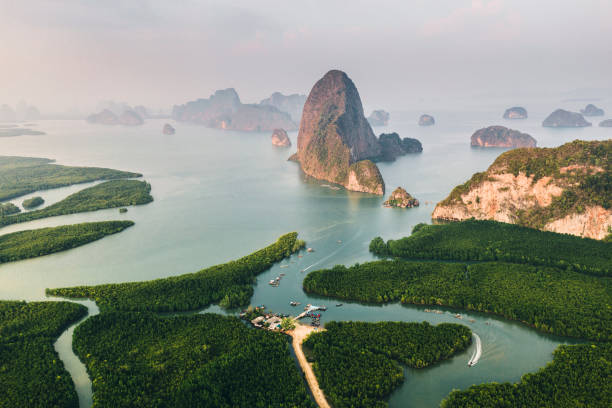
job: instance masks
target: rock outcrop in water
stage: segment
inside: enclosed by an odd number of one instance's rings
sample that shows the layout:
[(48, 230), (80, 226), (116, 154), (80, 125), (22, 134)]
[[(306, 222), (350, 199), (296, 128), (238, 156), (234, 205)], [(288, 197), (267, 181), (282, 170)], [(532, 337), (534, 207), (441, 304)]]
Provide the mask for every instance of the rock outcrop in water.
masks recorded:
[(505, 110), (503, 117), (505, 119), (524, 119), (528, 118), (528, 114), (526, 109), (522, 107), (512, 107)]
[(561, 109), (557, 109), (557, 110), (550, 114), (543, 122), (543, 127), (586, 127), (591, 126), (591, 123), (585, 120), (583, 116), (579, 113), (572, 112)]
[(139, 114), (132, 110), (126, 110), (119, 116), (118, 121), (119, 124), (127, 126), (137, 126), (141, 125), (145, 122), (144, 121), (140, 116)]
[(163, 134), (168, 135), (174, 135), (176, 131), (175, 132), (175, 128), (171, 125), (167, 123), (163, 126), (162, 132)]
[(291, 146), (291, 142), (289, 138), (288, 137), (287, 132), (283, 129), (275, 129), (272, 134), (271, 138), (272, 142), (273, 145), (279, 147), (289, 147)]
[(419, 206), (419, 201), (415, 198), (410, 195), (406, 190), (401, 187), (397, 187), (392, 193), (388, 200), (387, 200), (382, 204), (386, 207), (411, 208)]
[(350, 190), (382, 195), (384, 194), (384, 182), (378, 168), (370, 159), (375, 159), (381, 156), (381, 148), (378, 141), (364, 115), (359, 93), (351, 79), (342, 71), (332, 70), (316, 83), (309, 94), (303, 110), (298, 137), (298, 151), (294, 158), (298, 161), (306, 174), (315, 178), (332, 182), (341, 185)]
[(435, 120), (433, 116), (426, 114), (424, 114), (420, 116), (418, 124), (420, 125), (418, 126), (431, 126), (435, 124)]
[(585, 116), (602, 116), (605, 114), (604, 113), (603, 109), (599, 108), (592, 104), (588, 104), (585, 108), (581, 110), (581, 113)]
[(471, 146), (478, 147), (501, 147), (508, 148), (531, 147), (536, 147), (536, 140), (531, 136), (527, 134), (501, 126), (491, 126), (489, 127), (477, 130), (471, 137)]
[(387, 112), (383, 110), (374, 110), (367, 119), (371, 126), (387, 126), (390, 118), (390, 114)]
[(419, 153), (423, 151), (422, 146), (419, 140), (411, 138), (407, 138), (401, 139), (397, 133), (391, 133), (389, 134), (381, 134), (378, 138), (381, 149), (381, 154), (377, 161), (392, 161), (401, 156), (411, 153)]
[(271, 131), (277, 128), (282, 128), (290, 130), (295, 130), (297, 126), (288, 113), (280, 111), (272, 105), (242, 104), (234, 88), (219, 90), (208, 99), (200, 99), (181, 105), (174, 106), (172, 117), (178, 121), (185, 121), (204, 125), (213, 128), (244, 131)]
[(145, 122), (138, 114), (132, 110), (126, 110), (119, 116), (107, 109), (104, 110), (96, 114), (90, 115), (87, 119), (88, 122), (94, 124), (111, 125), (115, 125), (136, 126), (141, 125)]
[(539, 229), (597, 239), (606, 238), (612, 225), (612, 209), (609, 205), (610, 196), (612, 140), (590, 142), (576, 141), (554, 148), (514, 149), (501, 154), (485, 172), (475, 174), (465, 184), (457, 186), (446, 199), (438, 203), (431, 218), (448, 220), (487, 219), (516, 224)]
[(291, 117), (291, 118), (295, 123), (299, 123), (302, 115), (302, 111), (306, 100), (306, 95), (297, 94), (285, 95), (279, 92), (275, 92), (270, 97), (263, 100), (258, 104), (263, 105), (272, 106), (280, 111), (288, 113)]
[(599, 126), (602, 127), (612, 127), (612, 119), (608, 119), (599, 123)]

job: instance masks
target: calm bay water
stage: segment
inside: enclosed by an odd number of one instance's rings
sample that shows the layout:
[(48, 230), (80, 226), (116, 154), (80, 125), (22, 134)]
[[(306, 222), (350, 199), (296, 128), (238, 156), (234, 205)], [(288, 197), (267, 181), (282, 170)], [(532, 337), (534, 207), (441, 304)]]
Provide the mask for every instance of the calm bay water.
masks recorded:
[[(81, 121), (40, 121), (39, 128), (49, 134), (0, 139), (1, 154), (53, 158), (60, 164), (108, 167), (139, 172), (152, 184), (153, 204), (130, 208), (127, 214), (119, 214), (117, 209), (52, 218), (3, 228), (0, 233), (93, 220), (132, 219), (137, 224), (128, 230), (74, 250), (36, 259), (0, 265), (0, 299), (45, 300), (44, 288), (141, 280), (186, 273), (242, 256), (271, 243), (284, 232), (297, 231), (316, 252), (296, 256), (259, 276), (252, 304), (263, 304), (275, 311), (295, 314), (299, 311), (289, 305), (290, 300), (330, 306), (322, 321), (336, 320), (461, 322), (470, 326), (483, 340), (483, 356), (476, 367), (467, 368), (471, 349), (439, 365), (423, 370), (406, 369), (406, 382), (391, 396), (391, 407), (435, 407), (450, 390), (488, 381), (517, 381), (523, 373), (535, 371), (552, 359), (552, 351), (565, 340), (540, 334), (524, 326), (476, 314), (465, 315), (476, 322), (455, 319), (450, 312), (440, 315), (424, 312), (422, 308), (397, 305), (373, 306), (350, 304), (335, 308), (336, 301), (305, 296), (301, 289), (304, 271), (371, 260), (367, 247), (372, 238), (379, 235), (386, 239), (406, 236), (418, 222), (429, 222), (435, 203), (445, 197), (454, 186), (465, 181), (476, 171), (483, 171), (503, 149), (470, 149), (469, 138), (476, 129), (497, 123), (532, 134), (540, 146), (553, 147), (578, 138), (588, 140), (611, 138), (612, 130), (598, 127), (579, 129), (547, 129), (540, 126), (542, 119), (557, 106), (528, 107), (532, 118), (521, 121), (502, 121), (503, 107), (465, 112), (433, 112), (437, 125), (422, 129), (415, 124), (421, 112), (392, 112), (391, 127), (374, 131), (396, 131), (403, 137), (417, 137), (423, 144), (424, 152), (379, 165), (389, 193), (399, 185), (422, 201), (420, 208), (405, 210), (382, 208), (383, 198), (324, 187), (318, 182), (306, 179), (295, 163), (285, 161), (296, 149), (296, 132), (290, 134), (294, 147), (287, 150), (272, 147), (269, 133), (245, 133), (220, 131), (174, 122), (177, 132), (173, 137), (160, 134), (164, 121), (152, 120), (137, 128), (94, 126)], [(85, 406), (88, 383), (78, 361), (65, 361), (73, 374), (81, 370), (76, 381)], [(36, 193), (52, 203), (87, 185)], [(278, 289), (268, 286), (267, 281), (285, 272)], [(56, 347), (69, 348), (70, 336), (65, 335)]]

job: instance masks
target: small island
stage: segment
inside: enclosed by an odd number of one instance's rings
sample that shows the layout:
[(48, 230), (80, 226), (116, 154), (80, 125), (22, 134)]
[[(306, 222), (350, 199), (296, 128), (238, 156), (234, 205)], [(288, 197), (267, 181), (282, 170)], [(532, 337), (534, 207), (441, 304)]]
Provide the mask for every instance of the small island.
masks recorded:
[(600, 108), (599, 108), (592, 104), (588, 104), (585, 108), (581, 110), (581, 113), (585, 116), (603, 116), (604, 114), (604, 110)]
[(394, 161), (397, 157), (412, 153), (419, 153), (423, 151), (422, 145), (419, 140), (411, 138), (405, 138), (401, 139), (399, 135), (395, 133), (381, 134), (378, 139), (381, 150), (380, 156), (376, 161)]
[(143, 124), (144, 122), (142, 118), (139, 114), (132, 110), (128, 109), (123, 112), (119, 116), (110, 110), (109, 109), (105, 109), (98, 113), (88, 116), (86, 120), (90, 123), (94, 124), (111, 125), (138, 126)]
[(562, 109), (557, 109), (546, 118), (543, 122), (543, 127), (587, 127), (592, 125), (591, 123), (585, 120), (583, 116), (579, 113), (567, 111)]
[(289, 138), (288, 137), (287, 132), (283, 129), (279, 128), (274, 130), (271, 136), (272, 143), (274, 146), (281, 147), (289, 147), (291, 146), (291, 142)]
[(431, 126), (435, 124), (435, 120), (433, 116), (426, 114), (424, 114), (420, 116), (418, 124), (420, 125), (418, 126)]
[(516, 106), (518, 107), (512, 107), (505, 110), (503, 117), (505, 119), (511, 119), (509, 120), (518, 119), (524, 119), (528, 118), (528, 114), (526, 109), (524, 107), (520, 107)]
[(387, 126), (390, 118), (390, 114), (387, 112), (383, 110), (374, 110), (371, 114), (367, 119), (371, 126)]
[(527, 134), (501, 126), (491, 126), (489, 127), (477, 130), (471, 137), (471, 146), (476, 147), (501, 147), (508, 148), (531, 147), (536, 147), (537, 142), (533, 137)]
[(401, 187), (397, 187), (392, 193), (388, 200), (386, 200), (383, 204), (384, 207), (389, 208), (393, 207), (400, 208), (410, 208), (419, 206), (419, 201), (415, 198), (410, 195), (406, 190)]
[(43, 204), (44, 203), (44, 199), (40, 196), (36, 196), (29, 199), (24, 200), (22, 204), (23, 208), (28, 209), (32, 209), (37, 207)]
[(602, 127), (612, 127), (612, 119), (608, 119), (599, 123), (599, 126)]
[(167, 123), (163, 126), (162, 133), (165, 135), (174, 135), (175, 133), (175, 128), (171, 125)]

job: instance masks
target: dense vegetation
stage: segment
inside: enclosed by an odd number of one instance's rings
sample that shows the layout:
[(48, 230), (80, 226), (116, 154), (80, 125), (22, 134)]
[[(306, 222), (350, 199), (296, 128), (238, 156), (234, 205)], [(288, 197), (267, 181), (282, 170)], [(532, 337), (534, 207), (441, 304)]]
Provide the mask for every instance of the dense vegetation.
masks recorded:
[(539, 407), (576, 407), (609, 408), (612, 404), (612, 344), (608, 343), (568, 346), (560, 346), (554, 353), (554, 360), (537, 373), (524, 375), (519, 383), (515, 384), (506, 383), (500, 384), (495, 383), (476, 385), (464, 391), (454, 391), (440, 404), (444, 408), (466, 408), (471, 407), (490, 408)]
[(0, 203), (0, 217), (5, 216), (6, 216), (18, 213), (21, 211), (17, 206), (12, 203), (8, 202), (10, 203)]
[(48, 217), (112, 208), (120, 207), (128, 205), (139, 205), (151, 202), (154, 198), (150, 195), (151, 185), (143, 181), (133, 180), (111, 180), (79, 191), (54, 204), (48, 206), (42, 209), (19, 214), (8, 217), (0, 217), (0, 226), (4, 226), (16, 223), (25, 222)]
[(77, 298), (87, 297), (93, 299), (103, 310), (114, 309), (128, 311), (185, 311), (199, 309), (216, 302), (227, 308), (248, 304), (253, 292), (252, 285), (257, 275), (268, 269), (275, 263), (304, 247), (304, 242), (297, 239), (297, 233), (293, 232), (282, 236), (273, 244), (237, 260), (210, 267), (194, 273), (149, 281), (55, 289), (47, 289), (48, 294), (59, 296)]
[(36, 302), (30, 303), (10, 301), (0, 301), (0, 391), (0, 407), (55, 407), (78, 408), (78, 401), (73, 382), (54, 349), (53, 343), (62, 331), (69, 325), (87, 314), (87, 309), (82, 305), (66, 302)]
[(132, 221), (108, 221), (87, 223), (22, 231), (0, 236), (0, 263), (4, 263), (46, 255), (80, 246), (102, 238), (108, 235), (120, 232), (134, 224)]
[(303, 347), (310, 360), (321, 387), (331, 405), (336, 408), (349, 407), (387, 407), (386, 398), (403, 380), (403, 370), (398, 363), (417, 368), (422, 368), (448, 358), (457, 352), (466, 349), (471, 341), (471, 330), (461, 325), (444, 323), (434, 327), (427, 322), (419, 323), (389, 322), (372, 323), (354, 322), (331, 322), (326, 325), (326, 331), (313, 333), (305, 341)]
[(370, 251), (377, 255), (417, 259), (457, 260), (464, 261), (500, 261), (538, 265), (546, 265), (595, 275), (612, 276), (612, 243), (599, 241), (570, 235), (547, 232), (500, 222), (467, 220), (440, 225), (429, 225), (421, 224), (415, 227), (411, 236), (397, 240), (389, 240), (386, 244), (379, 236), (370, 243)]
[(141, 177), (141, 174), (104, 168), (86, 167), (72, 167), (53, 164), (51, 159), (19, 157), (0, 156), (0, 201), (6, 200), (37, 191), (99, 180), (107, 180), (125, 178)]
[(236, 318), (210, 314), (164, 318), (148, 313), (108, 312), (92, 317), (76, 328), (74, 335), (74, 349), (78, 356), (84, 361), (93, 380), (94, 407), (144, 407), (148, 408), (173, 407), (313, 407), (294, 361), (290, 355), (287, 337), (282, 334), (248, 328)]
[(43, 204), (44, 203), (44, 199), (40, 196), (36, 196), (29, 199), (24, 200), (22, 204), (22, 206), (26, 209), (31, 209), (39, 206)]
[(384, 260), (355, 265), (349, 268), (337, 266), (332, 269), (312, 272), (303, 281), (304, 291), (337, 298), (379, 303), (400, 301), (408, 304), (441, 305), (496, 314), (531, 325), (541, 331), (549, 333), (602, 341), (612, 341), (612, 280), (553, 268), (495, 262), (468, 265), (453, 263), (394, 261)]

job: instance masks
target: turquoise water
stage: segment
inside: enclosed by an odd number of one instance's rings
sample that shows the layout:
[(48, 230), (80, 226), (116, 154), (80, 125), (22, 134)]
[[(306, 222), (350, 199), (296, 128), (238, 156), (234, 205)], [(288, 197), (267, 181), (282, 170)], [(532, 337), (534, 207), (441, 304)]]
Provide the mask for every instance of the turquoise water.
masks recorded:
[[(258, 278), (253, 303), (265, 305), (275, 311), (295, 314), (299, 311), (289, 305), (290, 300), (331, 306), (321, 320), (393, 320), (442, 322), (446, 321), (467, 323), (483, 340), (483, 356), (476, 367), (467, 368), (471, 349), (437, 366), (422, 370), (406, 370), (406, 381), (391, 399), (391, 407), (435, 407), (450, 390), (488, 381), (517, 381), (523, 373), (534, 371), (551, 360), (553, 350), (563, 339), (542, 335), (524, 326), (474, 314), (466, 315), (476, 321), (457, 320), (449, 313), (438, 315), (424, 312), (421, 308), (397, 305), (371, 306), (350, 304), (335, 308), (335, 301), (308, 297), (301, 291), (301, 282), (307, 272), (315, 269), (370, 260), (367, 248), (372, 237), (379, 235), (386, 239), (408, 235), (415, 224), (429, 221), (435, 202), (443, 199), (454, 186), (467, 180), (474, 172), (484, 170), (503, 149), (470, 149), (469, 139), (474, 130), (488, 125), (501, 124), (529, 133), (537, 139), (539, 146), (556, 146), (575, 139), (608, 139), (612, 133), (609, 129), (599, 127), (561, 130), (541, 128), (541, 119), (555, 107), (528, 108), (533, 119), (510, 121), (500, 119), (504, 107), (466, 112), (433, 112), (437, 125), (423, 129), (415, 124), (421, 112), (392, 112), (392, 127), (374, 129), (377, 134), (387, 130), (399, 132), (402, 137), (416, 137), (423, 143), (424, 152), (379, 165), (389, 192), (400, 185), (421, 201), (421, 207), (407, 210), (382, 208), (383, 198), (324, 187), (318, 182), (306, 179), (296, 164), (286, 160), (295, 150), (297, 133), (290, 133), (294, 148), (280, 149), (271, 146), (269, 134), (218, 131), (181, 123), (172, 123), (178, 131), (174, 136), (161, 135), (163, 120), (149, 120), (144, 126), (135, 128), (95, 126), (81, 121), (41, 121), (38, 127), (48, 135), (0, 139), (1, 154), (54, 158), (59, 164), (100, 166), (141, 172), (152, 185), (153, 204), (130, 208), (128, 213), (120, 215), (116, 209), (53, 218), (3, 228), (0, 233), (47, 226), (97, 220), (130, 219), (136, 222), (135, 227), (80, 248), (44, 257), (0, 266), (0, 299), (45, 300), (44, 288), (100, 283), (145, 280), (191, 272), (247, 254), (272, 242), (283, 233), (296, 230), (315, 251), (283, 262), (287, 268), (277, 265)], [(83, 187), (73, 186), (35, 194), (52, 203)], [(86, 395), (87, 380), (82, 369), (76, 379), (80, 396)], [(285, 272), (278, 289), (267, 285), (268, 280)], [(68, 361), (66, 366), (74, 366), (73, 373), (79, 373), (78, 361)], [(69, 346), (69, 336), (65, 336), (63, 341)]]

